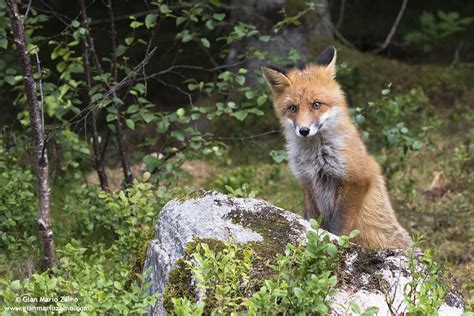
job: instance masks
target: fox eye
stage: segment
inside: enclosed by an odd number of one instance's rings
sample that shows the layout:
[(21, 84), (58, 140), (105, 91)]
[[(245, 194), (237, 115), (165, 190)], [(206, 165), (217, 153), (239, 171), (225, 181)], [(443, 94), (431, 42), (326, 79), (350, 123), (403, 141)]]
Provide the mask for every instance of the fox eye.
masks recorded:
[(298, 109), (297, 108), (295, 105), (293, 105), (288, 108), (291, 113), (296, 113)]
[(313, 110), (317, 110), (320, 109), (321, 105), (319, 102), (314, 102), (311, 107), (312, 107)]

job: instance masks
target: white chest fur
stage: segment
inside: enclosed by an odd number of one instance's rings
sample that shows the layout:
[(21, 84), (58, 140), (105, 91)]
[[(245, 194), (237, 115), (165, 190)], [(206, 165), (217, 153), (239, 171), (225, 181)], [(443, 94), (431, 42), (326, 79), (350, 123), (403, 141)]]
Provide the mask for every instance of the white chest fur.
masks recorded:
[(322, 130), (316, 135), (308, 139), (297, 136), (293, 129), (285, 128), (286, 146), (290, 167), (293, 173), (304, 186), (311, 186), (312, 197), (323, 216), (331, 214), (337, 207), (337, 191), (345, 175), (345, 169), (344, 158), (341, 153), (341, 148), (344, 142), (344, 137), (338, 134), (336, 130), (332, 130), (326, 129)]

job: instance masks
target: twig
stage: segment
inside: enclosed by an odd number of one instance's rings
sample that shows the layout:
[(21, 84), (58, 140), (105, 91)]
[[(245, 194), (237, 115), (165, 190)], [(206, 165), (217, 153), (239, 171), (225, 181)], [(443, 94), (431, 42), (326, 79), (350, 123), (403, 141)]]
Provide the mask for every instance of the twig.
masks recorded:
[[(132, 185), (133, 179), (127, 153), (127, 148), (124, 141), (123, 128), (120, 108), (120, 104), (116, 104), (117, 113), (117, 117), (115, 121), (117, 143), (124, 176), (124, 183), (127, 188)], [(111, 0), (107, 0), (107, 6), (110, 23), (110, 27), (112, 39), (111, 62), (111, 73), (113, 82), (116, 82), (118, 77), (117, 62), (117, 56), (116, 52), (117, 46), (117, 33), (114, 20), (114, 17)], [(103, 74), (98, 57), (98, 55), (95, 49), (91, 35), (88, 33), (87, 35), (91, 44), (91, 52), (93, 53), (96, 66), (101, 74)], [(109, 89), (110, 87), (105, 81), (105, 86)], [(119, 98), (115, 92), (114, 99)]]
[(336, 29), (339, 29), (341, 27), (343, 19), (344, 19), (345, 7), (345, 0), (341, 0), (341, 4), (340, 7), (338, 20), (335, 26)]
[(456, 49), (454, 54), (453, 59), (449, 67), (453, 67), (457, 64), (459, 63), (459, 58), (460, 52), (463, 46), (463, 41), (461, 41), (458, 45)]
[[(91, 112), (92, 140), (93, 158), (98, 176), (100, 184), (102, 190), (107, 192), (110, 191), (107, 175), (105, 171), (104, 160), (104, 155), (101, 154), (99, 140), (99, 135), (97, 125), (97, 108), (93, 108)], [(91, 95), (90, 95), (92, 87), (91, 72), (90, 59), (89, 61), (90, 50), (88, 38), (84, 36), (82, 39), (83, 52), (82, 52), (87, 91), (85, 97), (85, 103), (88, 104), (91, 102)], [(86, 8), (84, 0), (80, 0), (81, 20), (82, 27), (87, 28), (87, 19)]]
[(279, 134), (281, 131), (278, 129), (274, 129), (276, 130), (273, 130), (265, 132), (258, 134), (246, 136), (238, 137), (211, 137), (206, 140), (223, 140), (236, 141), (240, 141), (254, 139), (270, 135)]
[(175, 89), (184, 95), (186, 95), (191, 106), (192, 107), (194, 107), (192, 96), (190, 93), (188, 93), (179, 87), (179, 86), (168, 83), (156, 76), (157, 77), (148, 77), (158, 81), (165, 86), (171, 87)]
[(405, 11), (408, 0), (402, 0), (402, 4), (394, 23), (391, 29), (384, 42), (379, 48), (374, 50), (373, 53), (377, 54), (386, 49), (390, 43), (398, 27), (400, 21)]
[(31, 8), (31, 6), (32, 0), (29, 0), (28, 4), (27, 9), (24, 15), (22, 23), (23, 21), (23, 24), (26, 20), (28, 16), (29, 12)]

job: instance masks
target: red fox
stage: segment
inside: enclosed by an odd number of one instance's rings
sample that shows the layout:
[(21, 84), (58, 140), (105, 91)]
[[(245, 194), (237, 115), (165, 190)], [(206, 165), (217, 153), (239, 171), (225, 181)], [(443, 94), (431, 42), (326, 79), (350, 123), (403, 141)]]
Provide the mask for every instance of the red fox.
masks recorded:
[(302, 186), (304, 193), (304, 210), (305, 218), (317, 218), (322, 214), (322, 227), (335, 235), (347, 234), (356, 228), (360, 232), (355, 241), (362, 246), (370, 248), (387, 248), (406, 249), (412, 245), (412, 241), (405, 229), (399, 224), (389, 199), (380, 165), (368, 151), (349, 115), (347, 103), (344, 93), (335, 79), (336, 71), (336, 47), (327, 47), (313, 64), (309, 64), (303, 69), (293, 68), (287, 73), (271, 68), (262, 68), (263, 74), (272, 91), (275, 112), (280, 120), (286, 140), (286, 148), (291, 170)]

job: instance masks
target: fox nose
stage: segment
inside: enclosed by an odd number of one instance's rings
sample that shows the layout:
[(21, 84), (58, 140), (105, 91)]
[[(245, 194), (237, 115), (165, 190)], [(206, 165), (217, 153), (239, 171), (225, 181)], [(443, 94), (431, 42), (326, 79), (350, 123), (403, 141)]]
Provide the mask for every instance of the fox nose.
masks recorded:
[(306, 127), (302, 127), (304, 128), (300, 128), (299, 131), (300, 135), (305, 137), (310, 133), (310, 129)]

